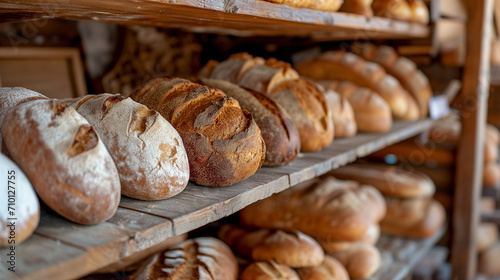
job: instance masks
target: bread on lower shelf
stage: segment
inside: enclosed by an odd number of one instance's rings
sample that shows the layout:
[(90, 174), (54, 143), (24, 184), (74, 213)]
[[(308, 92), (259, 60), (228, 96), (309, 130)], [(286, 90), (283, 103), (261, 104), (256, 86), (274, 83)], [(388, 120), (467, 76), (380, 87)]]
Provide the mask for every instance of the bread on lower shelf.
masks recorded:
[(211, 88), (179, 78), (163, 77), (149, 82), (141, 91), (135, 93), (131, 98), (157, 111), (178, 131), (182, 139), (189, 159), (190, 179), (198, 184), (206, 186), (229, 186), (244, 180), (255, 173), (263, 164), (265, 157), (265, 144), (255, 120), (249, 112), (242, 109), (236, 100), (228, 97), (223, 91)]
[(336, 92), (328, 89), (325, 93), (325, 97), (327, 101), (330, 106), (332, 113), (334, 128), (334, 137), (338, 139), (341, 138), (349, 138), (355, 136), (357, 132), (357, 124), (355, 118), (355, 114), (353, 108), (347, 99), (342, 97)]
[(356, 242), (344, 250), (333, 252), (327, 252), (329, 256), (333, 257), (343, 264), (351, 278), (358, 278), (362, 279), (370, 277), (380, 266), (381, 258), (379, 250), (375, 246), (361, 242)]
[(321, 265), (315, 267), (311, 267), (301, 268), (297, 269), (297, 272), (301, 280), (324, 280), (328, 279), (337, 280), (346, 280), (350, 279), (348, 273), (342, 263), (341, 263), (336, 259), (332, 257), (327, 255)]
[(269, 262), (255, 262), (246, 267), (242, 274), (240, 278), (242, 280), (301, 280), (296, 272), (291, 268), (285, 265), (282, 265), (271, 261)]
[(187, 155), (179, 133), (158, 113), (130, 99), (120, 95), (102, 94), (98, 95), (87, 96), (71, 100), (71, 105), (93, 126), (111, 155), (117, 167), (120, 178), (121, 194), (134, 198), (144, 200), (158, 200), (168, 198), (179, 194), (187, 185), (189, 178), (189, 167)]

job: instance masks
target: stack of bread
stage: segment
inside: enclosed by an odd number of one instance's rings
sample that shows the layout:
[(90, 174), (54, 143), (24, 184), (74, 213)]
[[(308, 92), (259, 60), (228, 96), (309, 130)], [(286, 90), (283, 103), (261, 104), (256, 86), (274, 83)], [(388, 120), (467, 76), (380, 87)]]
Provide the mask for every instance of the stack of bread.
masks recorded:
[[(352, 53), (340, 51), (327, 51), (315, 57), (303, 60), (294, 65), (295, 69), (303, 76), (309, 77), (330, 88), (335, 89), (351, 101), (354, 97), (349, 97), (349, 91), (355, 91), (357, 87), (366, 88), (378, 94), (388, 105), (394, 118), (401, 120), (414, 120), (427, 116), (429, 101), (432, 94), (427, 78), (416, 67), (411, 61), (398, 56), (391, 47), (377, 47), (370, 44), (362, 45), (359, 52), (362, 57)], [(357, 86), (352, 89), (353, 85), (339, 85), (336, 81), (348, 81)], [(382, 106), (380, 110), (386, 110)]]
[(372, 163), (355, 163), (330, 172), (339, 179), (354, 180), (362, 184), (370, 184), (380, 191), (384, 196), (387, 207), (387, 213), (380, 223), (381, 231), (388, 234), (412, 238), (424, 238), (432, 236), (443, 227), (446, 216), (444, 209), (441, 204), (432, 198), (435, 191), (434, 183), (425, 174), (415, 171), (408, 171), (403, 168), (389, 165)]
[[(500, 255), (499, 228), (495, 223), (480, 222), (476, 237), (478, 258), (478, 273), (488, 277), (496, 277), (500, 276), (500, 267), (498, 266), (498, 262)], [(481, 200), (480, 208), (482, 212), (491, 212), (495, 210), (495, 199), (491, 197), (483, 197)]]
[(209, 61), (199, 73), (201, 79), (207, 78), (228, 81), (241, 87), (264, 95), (286, 110), (295, 124), (300, 136), (301, 151), (306, 152), (318, 151), (329, 145), (334, 139), (334, 126), (331, 108), (321, 87), (310, 81), (300, 77), (295, 70), (291, 68), (289, 64), (271, 59), (265, 60), (258, 57), (253, 57), (246, 53), (239, 53), (231, 56), (223, 62)]
[(380, 264), (380, 253), (374, 245), (378, 238), (378, 223), (385, 216), (386, 206), (383, 197), (375, 188), (352, 181), (340, 181), (331, 176), (322, 176), (257, 202), (245, 208), (239, 212), (240, 221), (244, 226), (294, 232), (299, 231), (312, 237), (322, 246), (327, 255), (334, 258), (344, 265), (350, 277), (355, 278), (367, 278), (377, 270)]

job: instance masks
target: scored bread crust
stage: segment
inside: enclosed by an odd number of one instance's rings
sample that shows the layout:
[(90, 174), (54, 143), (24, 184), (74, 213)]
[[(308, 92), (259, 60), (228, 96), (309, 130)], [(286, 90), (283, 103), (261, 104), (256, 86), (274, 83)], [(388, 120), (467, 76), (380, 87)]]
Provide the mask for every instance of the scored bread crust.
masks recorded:
[(119, 172), (122, 194), (134, 198), (144, 200), (156, 200), (168, 198), (177, 195), (186, 187), (189, 179), (189, 167), (187, 155), (178, 132), (158, 113), (136, 102), (129, 98), (125, 98), (118, 94), (102, 94), (94, 96), (77, 98), (71, 104), (81, 115), (85, 117), (96, 130), (113, 158)]
[(355, 136), (357, 132), (357, 124), (356, 124), (354, 111), (351, 105), (347, 99), (342, 97), (336, 92), (332, 90), (326, 90), (325, 93), (325, 99), (330, 107), (332, 114), (334, 126), (334, 138), (347, 138)]
[(132, 279), (142, 280), (151, 279), (179, 279), (222, 280), (236, 280), (238, 275), (238, 265), (235, 257), (227, 245), (215, 238), (209, 237), (200, 237), (193, 239), (189, 239), (181, 243), (176, 245), (161, 253), (156, 255), (133, 275)]
[(82, 224), (95, 224), (106, 220), (112, 216), (117, 209), (120, 198), (120, 185), (117, 169), (111, 157), (97, 134), (85, 119), (66, 103), (54, 100), (36, 100), (19, 105), (8, 113), (4, 120), (2, 127), (5, 143), (13, 159), (25, 173), (33, 185), (38, 195), (50, 208), (71, 221)]
[(190, 180), (200, 185), (209, 186), (226, 186), (235, 184), (254, 174), (261, 166), (265, 158), (265, 144), (259, 129), (252, 116), (248, 111), (242, 109), (237, 101), (220, 90), (206, 87), (180, 78), (165, 77), (152, 81), (134, 96), (135, 100), (151, 109), (157, 110), (179, 133), (183, 141), (189, 160)]
[(237, 100), (242, 108), (250, 112), (261, 131), (262, 136), (266, 145), (266, 154), (263, 166), (278, 166), (286, 164), (294, 160), (300, 151), (301, 144), (297, 129), (289, 114), (279, 105), (269, 98), (262, 94), (250, 90), (246, 90), (230, 82), (222, 80), (206, 79), (201, 80), (207, 86), (220, 89), (229, 96)]
[(361, 242), (357, 242), (345, 250), (340, 251), (336, 252), (329, 252), (328, 255), (336, 259), (343, 264), (351, 278), (356, 278), (363, 279), (368, 278), (374, 274), (380, 266), (381, 258), (380, 252), (375, 246), (371, 245)]
[(240, 278), (242, 280), (300, 280), (298, 274), (291, 268), (285, 265), (274, 263), (276, 262), (270, 261), (272, 262), (255, 262), (246, 267), (242, 274)]
[(387, 102), (391, 109), (393, 115), (396, 119), (409, 120), (415, 120), (419, 118), (419, 109), (417, 104), (407, 91), (403, 88), (397, 79), (387, 73), (380, 65), (365, 60), (353, 53), (349, 53), (341, 51), (328, 51), (312, 59), (306, 60), (294, 65), (295, 68), (300, 74), (318, 81), (328, 81), (333, 80), (346, 81), (350, 81), (361, 87), (368, 88), (378, 94)]
[(361, 239), (372, 224), (380, 221), (385, 214), (385, 203), (381, 194), (374, 187), (359, 184), (353, 181), (340, 181), (330, 176), (324, 176), (309, 181), (274, 195), (269, 198), (259, 201), (246, 207), (239, 212), (240, 219), (243, 224), (249, 226), (289, 230), (298, 230), (312, 237), (330, 240), (347, 241), (353, 241)]
[(325, 280), (329, 279), (336, 280), (348, 280), (350, 279), (347, 271), (345, 267), (339, 261), (332, 257), (327, 255), (324, 260), (324, 261), (321, 265), (313, 267), (309, 267), (301, 268), (297, 269), (297, 272), (301, 280)]

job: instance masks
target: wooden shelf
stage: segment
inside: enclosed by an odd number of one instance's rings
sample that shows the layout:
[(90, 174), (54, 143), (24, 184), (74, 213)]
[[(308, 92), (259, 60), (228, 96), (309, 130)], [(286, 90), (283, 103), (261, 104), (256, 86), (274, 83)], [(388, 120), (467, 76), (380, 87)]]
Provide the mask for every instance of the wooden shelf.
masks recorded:
[[(0, 279), (60, 279), (77, 278), (131, 255), (149, 248), (170, 237), (182, 234), (234, 213), (254, 202), (314, 177), (321, 175), (333, 169), (351, 162), (387, 146), (413, 136), (429, 129), (433, 122), (428, 119), (415, 122), (395, 122), (392, 129), (386, 133), (360, 134), (353, 138), (336, 140), (328, 147), (319, 152), (302, 154), (290, 164), (282, 167), (262, 168), (254, 175), (244, 181), (229, 187), (219, 188), (202, 187), (190, 183), (182, 193), (172, 198), (160, 201), (146, 202), (123, 197), (118, 210), (114, 217), (107, 221), (94, 226), (83, 226), (72, 223), (52, 213), (43, 213), (40, 224), (34, 235), (16, 248), (17, 260), (15, 273), (7, 272), (7, 263), (3, 261), (0, 265)], [(0, 250), (0, 256), (7, 255), (7, 247)]]
[(429, 32), (428, 26), (416, 23), (406, 22), (377, 17), (369, 18), (353, 14), (329, 12), (307, 9), (303, 9), (257, 0), (143, 0), (139, 2), (134, 0), (122, 0), (118, 1), (110, 0), (97, 1), (79, 0), (69, 1), (47, 0), (1, 0), (0, 21), (23, 20), (37, 18), (89, 19), (124, 24), (159, 26), (188, 29), (195, 32), (208, 32), (230, 34), (238, 36), (301, 36), (322, 39), (382, 39), (423, 38), (428, 36)]

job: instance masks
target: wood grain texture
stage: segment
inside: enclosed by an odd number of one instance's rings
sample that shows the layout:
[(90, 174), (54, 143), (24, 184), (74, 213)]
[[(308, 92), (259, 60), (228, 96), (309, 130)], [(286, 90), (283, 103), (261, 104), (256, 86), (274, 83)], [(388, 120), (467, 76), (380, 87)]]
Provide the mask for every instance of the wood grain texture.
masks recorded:
[(488, 93), (489, 89), (490, 66), (491, 30), (493, 15), (493, 0), (481, 0), (477, 1), (467, 0), (467, 7), (468, 16), (467, 29), (468, 38), (467, 43), (467, 54), (463, 77), (463, 85), (460, 105), (462, 120), (462, 127), (461, 140), (458, 148), (455, 185), (454, 205), (460, 205), (454, 209), (452, 225), (453, 229), (453, 237), (451, 251), (452, 276), (461, 279), (473, 279), (476, 272), (477, 258), (475, 250), (476, 246), (476, 232), (479, 222), (479, 200), (481, 192), (481, 184), (483, 171), (484, 145), (483, 136), (485, 132)]
[(369, 18), (352, 14), (327, 12), (307, 9), (303, 9), (257, 0), (248, 1), (244, 0), (210, 0), (206, 1), (194, 0), (150, 0), (90, 1), (80, 0), (63, 2), (54, 0), (47, 1), (37, 0), (1, 0), (0, 22), (4, 21), (35, 18), (90, 19), (125, 24), (131, 24), (187, 28), (197, 32), (210, 32), (231, 34), (239, 36), (260, 35), (264, 36), (285, 35), (316, 37), (324, 39), (412, 38), (425, 37), (429, 34), (429, 27), (420, 24), (375, 17)]

